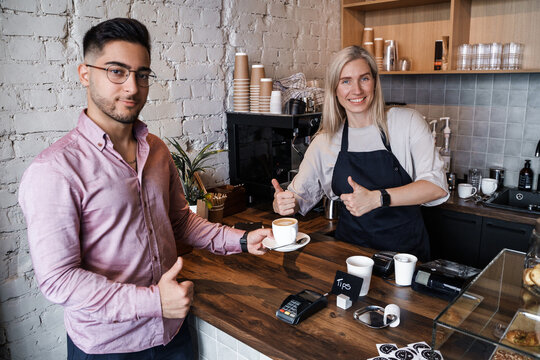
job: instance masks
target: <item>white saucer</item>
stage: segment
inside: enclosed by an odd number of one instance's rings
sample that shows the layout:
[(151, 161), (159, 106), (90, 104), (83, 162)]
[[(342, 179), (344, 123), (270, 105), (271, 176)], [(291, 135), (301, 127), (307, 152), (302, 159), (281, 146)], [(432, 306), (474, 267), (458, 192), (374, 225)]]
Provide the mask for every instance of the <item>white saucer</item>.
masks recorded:
[[(274, 251), (283, 252), (289, 252), (294, 251), (303, 247), (309, 243), (310, 242), (310, 238), (307, 234), (300, 232), (298, 232), (296, 240), (297, 239), (307, 238), (308, 239), (303, 241), (299, 244), (291, 244), (289, 245), (276, 248)], [(262, 242), (265, 247), (271, 250), (279, 245), (275, 244), (275, 240), (267, 237)]]

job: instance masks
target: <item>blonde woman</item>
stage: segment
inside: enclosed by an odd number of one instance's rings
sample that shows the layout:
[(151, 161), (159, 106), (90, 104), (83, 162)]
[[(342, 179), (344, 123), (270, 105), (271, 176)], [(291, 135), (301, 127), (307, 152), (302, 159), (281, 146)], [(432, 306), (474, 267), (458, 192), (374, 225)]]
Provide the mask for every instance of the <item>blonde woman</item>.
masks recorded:
[(429, 257), (429, 241), (418, 205), (434, 206), (443, 203), (449, 196), (442, 160), (436, 151), (427, 124), (418, 112), (405, 108), (392, 108), (385, 112), (383, 97), (376, 62), (366, 50), (357, 46), (350, 46), (337, 53), (329, 66), (326, 76), (325, 100), (321, 127), (308, 149), (297, 174), (285, 192), (274, 178), (272, 182), (276, 190), (273, 203), (274, 211), (282, 215), (305, 214), (325, 195), (332, 199), (340, 198), (343, 203), (340, 213), (335, 238), (376, 249), (411, 253), (426, 261)]

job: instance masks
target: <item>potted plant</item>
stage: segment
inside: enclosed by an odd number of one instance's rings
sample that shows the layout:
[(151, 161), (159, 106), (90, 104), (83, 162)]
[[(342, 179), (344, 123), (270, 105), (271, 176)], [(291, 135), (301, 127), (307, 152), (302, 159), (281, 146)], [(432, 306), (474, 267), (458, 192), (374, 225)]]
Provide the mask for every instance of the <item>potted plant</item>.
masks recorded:
[(181, 178), (185, 196), (190, 206), (196, 206), (198, 200), (204, 200), (208, 208), (210, 208), (211, 204), (208, 198), (211, 195), (204, 193), (198, 185), (195, 179), (195, 174), (198, 172), (205, 172), (205, 170), (211, 168), (210, 166), (205, 166), (204, 164), (209, 158), (211, 156), (221, 152), (228, 151), (225, 149), (209, 150), (216, 142), (212, 142), (203, 147), (195, 156), (192, 161), (180, 144), (174, 139), (168, 138), (169, 143), (173, 146), (176, 152), (171, 151), (171, 155), (178, 170)]

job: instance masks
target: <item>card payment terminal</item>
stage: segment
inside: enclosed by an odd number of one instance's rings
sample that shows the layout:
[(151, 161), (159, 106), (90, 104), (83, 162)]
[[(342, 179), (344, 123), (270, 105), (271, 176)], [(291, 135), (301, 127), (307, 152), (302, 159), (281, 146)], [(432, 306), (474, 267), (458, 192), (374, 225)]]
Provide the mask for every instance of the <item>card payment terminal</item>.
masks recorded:
[(314, 291), (308, 290), (304, 290), (295, 295), (290, 295), (285, 299), (276, 313), (277, 318), (287, 323), (295, 325), (321, 309), (327, 306), (328, 302), (326, 295), (322, 295)]

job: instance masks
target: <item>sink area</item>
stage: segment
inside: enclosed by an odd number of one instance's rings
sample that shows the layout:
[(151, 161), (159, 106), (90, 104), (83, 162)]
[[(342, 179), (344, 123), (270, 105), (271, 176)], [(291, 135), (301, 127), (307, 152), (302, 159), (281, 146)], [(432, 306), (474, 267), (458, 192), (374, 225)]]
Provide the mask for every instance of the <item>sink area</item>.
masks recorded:
[(509, 210), (522, 212), (530, 214), (540, 214), (540, 192), (536, 192), (524, 191), (513, 188), (506, 188), (499, 192), (494, 194), (491, 198), (484, 202), (485, 206)]

